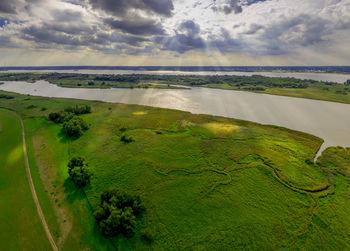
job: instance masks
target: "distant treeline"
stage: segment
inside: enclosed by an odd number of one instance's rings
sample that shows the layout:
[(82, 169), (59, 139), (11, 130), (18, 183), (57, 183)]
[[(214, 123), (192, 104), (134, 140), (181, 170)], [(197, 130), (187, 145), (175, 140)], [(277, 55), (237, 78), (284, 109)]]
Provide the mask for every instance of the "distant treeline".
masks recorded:
[[(158, 75), (136, 74), (118, 75), (96, 74), (57, 73), (44, 73), (40, 74), (36, 73), (2, 73), (0, 76), (0, 80), (5, 81), (23, 81), (34, 82), (38, 80), (45, 80), (52, 83), (59, 84), (61, 82), (68, 81), (80, 86), (79, 82), (83, 81), (88, 82), (88, 85), (105, 86), (112, 86), (117, 83), (124, 83), (137, 84), (147, 82), (153, 82), (165, 84), (174, 84), (190, 86), (222, 85), (223, 84), (244, 89), (253, 89), (262, 90), (265, 88), (306, 88), (310, 85), (315, 84), (320, 82), (312, 80), (304, 80), (288, 77), (267, 77), (258, 75), (248, 76), (216, 75), (205, 76), (195, 75)], [(337, 85), (337, 83), (326, 82), (327, 85)]]

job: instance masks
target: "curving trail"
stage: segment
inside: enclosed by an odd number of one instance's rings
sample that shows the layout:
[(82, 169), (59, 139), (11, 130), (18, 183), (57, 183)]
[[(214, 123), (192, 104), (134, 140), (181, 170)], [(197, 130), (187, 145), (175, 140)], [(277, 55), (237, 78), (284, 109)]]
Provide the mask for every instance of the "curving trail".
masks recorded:
[(54, 251), (58, 251), (57, 245), (56, 244), (53, 238), (46, 221), (42, 210), (38, 199), (33, 181), (30, 169), (28, 157), (26, 144), (25, 135), (24, 123), (22, 117), (16, 112), (9, 110), (14, 113), (16, 117), (20, 120), (22, 129), (22, 134), (23, 150), (26, 170), (28, 182), (29, 182), (30, 188), (34, 202), (36, 206), (37, 211), (43, 226), (48, 239), (50, 243), (52, 248)]

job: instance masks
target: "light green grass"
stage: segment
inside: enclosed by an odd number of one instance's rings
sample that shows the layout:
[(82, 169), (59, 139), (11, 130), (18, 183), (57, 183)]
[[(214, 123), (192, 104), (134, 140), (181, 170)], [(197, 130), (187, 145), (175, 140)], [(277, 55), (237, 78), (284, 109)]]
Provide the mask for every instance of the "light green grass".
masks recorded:
[[(135, 237), (128, 239), (121, 237), (113, 239), (113, 245), (120, 250), (337, 250), (349, 249), (350, 238), (349, 233), (350, 212), (348, 207), (350, 190), (348, 177), (341, 171), (350, 165), (347, 150), (329, 148), (322, 156), (318, 165), (312, 161), (323, 140), (307, 134), (273, 126), (266, 126), (249, 122), (205, 115), (196, 115), (179, 111), (139, 106), (65, 99), (54, 99), (24, 96), (13, 94), (16, 98), (12, 100), (0, 100), (0, 105), (7, 105), (19, 111), (26, 119), (28, 137), (34, 138), (40, 134), (46, 145), (37, 156), (38, 146), (30, 145), (35, 162), (46, 161), (51, 164), (50, 171), (54, 174), (57, 191), (53, 198), (59, 198), (62, 192), (67, 198), (57, 202), (69, 210), (72, 220), (72, 228), (61, 247), (66, 250), (90, 248), (94, 250), (112, 250), (111, 242), (101, 236), (91, 215), (90, 204), (93, 209), (98, 203), (101, 192), (112, 187), (140, 195), (147, 209), (137, 224)], [(90, 129), (78, 140), (69, 141), (62, 133), (59, 125), (51, 124), (43, 117), (52, 111), (58, 111), (73, 104), (91, 104), (93, 113), (81, 116), (90, 123)], [(79, 192), (67, 178), (66, 163), (72, 156), (85, 156), (93, 174), (90, 186)], [(142, 240), (140, 233), (143, 228), (150, 228), (154, 235), (154, 243), (148, 244)], [(128, 144), (121, 142), (120, 137), (124, 134), (133, 136), (136, 141)], [(49, 222), (59, 238), (61, 233), (53, 219)], [(55, 218), (49, 208), (45, 213)], [(40, 111), (44, 105), (48, 111)], [(36, 105), (31, 109), (26, 109), (30, 105)]]
[(0, 132), (0, 219), (0, 250), (48, 250), (51, 248), (38, 215), (31, 193), (26, 174), (22, 144), (22, 128), (19, 120), (12, 112), (0, 108), (0, 121), (2, 129)]

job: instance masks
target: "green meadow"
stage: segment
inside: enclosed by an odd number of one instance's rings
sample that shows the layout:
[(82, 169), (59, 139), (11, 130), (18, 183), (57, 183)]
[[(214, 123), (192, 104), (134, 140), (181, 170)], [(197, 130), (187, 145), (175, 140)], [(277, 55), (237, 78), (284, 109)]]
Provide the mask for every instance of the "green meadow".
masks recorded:
[[(64, 99), (56, 99), (19, 95), (11, 93), (0, 92), (15, 97), (11, 99), (0, 99), (0, 106), (16, 110), (24, 119), (33, 178), (44, 213), (57, 244), (61, 250), (243, 250), (350, 250), (350, 150), (342, 148), (328, 148), (315, 164), (313, 160), (323, 140), (311, 135), (275, 126), (267, 126), (245, 121), (142, 106)], [(12, 221), (7, 224), (0, 223), (0, 233), (7, 232), (7, 245), (19, 226), (34, 224), (33, 230), (39, 231), (32, 245), (43, 245), (48, 243), (40, 224), (35, 224), (36, 212), (30, 194), (20, 153), (15, 169), (4, 161), (21, 142), (20, 125), (16, 118), (0, 108), (0, 121), (2, 128), (0, 135), (1, 205), (21, 201), (22, 205), (14, 205), (27, 215), (21, 220), (15, 218), (16, 212), (0, 208), (2, 218), (5, 212)], [(99, 203), (101, 193), (110, 188), (114, 188), (140, 196), (146, 209), (136, 224), (136, 234), (131, 238), (120, 236), (110, 239), (103, 237), (93, 217), (93, 211)], [(61, 125), (48, 122), (47, 115), (51, 112), (61, 111), (71, 105), (91, 105), (93, 113), (80, 116), (91, 126), (79, 139), (69, 139), (62, 130)], [(83, 156), (89, 164), (92, 174), (91, 183), (83, 189), (78, 189), (68, 177), (67, 164), (70, 158)], [(20, 188), (14, 196), (12, 179), (21, 179), (28, 191)], [(145, 241), (141, 234), (147, 230), (152, 236), (153, 241)], [(134, 142), (126, 143), (120, 140), (122, 136), (132, 136)], [(27, 200), (17, 200), (21, 196), (27, 196)], [(4, 134), (5, 130), (11, 130), (11, 134)], [(13, 146), (5, 148), (10, 141)]]
[(0, 108), (0, 200), (0, 246), (2, 250), (45, 250), (50, 248), (50, 244), (46, 237), (44, 230), (41, 225), (31, 193), (24, 164), (23, 150), (22, 145), (22, 129), (19, 119), (11, 112)]

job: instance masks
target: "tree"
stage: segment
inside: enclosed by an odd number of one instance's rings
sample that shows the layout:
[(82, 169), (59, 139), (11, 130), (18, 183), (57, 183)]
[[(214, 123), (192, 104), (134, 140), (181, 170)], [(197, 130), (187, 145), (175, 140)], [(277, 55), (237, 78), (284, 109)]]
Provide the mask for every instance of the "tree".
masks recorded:
[(60, 111), (62, 112), (54, 112), (49, 114), (49, 120), (50, 120), (56, 123), (63, 123), (68, 121), (74, 117), (74, 114), (70, 112), (64, 111)]
[(135, 226), (137, 217), (142, 213), (145, 209), (141, 202), (141, 199), (137, 196), (132, 196), (126, 193), (122, 193), (115, 189), (110, 189), (101, 194), (101, 200), (94, 213), (95, 218), (102, 232), (105, 236), (112, 237), (116, 236), (120, 233), (127, 237), (132, 237), (135, 232)]
[(87, 130), (88, 128), (88, 126), (86, 122), (81, 118), (74, 116), (76, 117), (74, 117), (68, 121), (67, 121), (63, 124), (63, 128), (66, 133), (69, 137), (76, 138), (80, 137), (83, 133), (83, 131)]
[(83, 157), (74, 157), (69, 161), (68, 166), (68, 172), (70, 177), (75, 184), (79, 187), (83, 187), (89, 184), (91, 175), (88, 165)]

